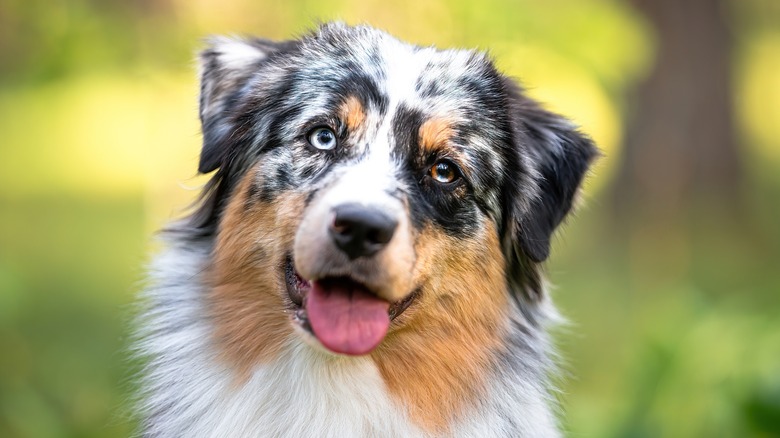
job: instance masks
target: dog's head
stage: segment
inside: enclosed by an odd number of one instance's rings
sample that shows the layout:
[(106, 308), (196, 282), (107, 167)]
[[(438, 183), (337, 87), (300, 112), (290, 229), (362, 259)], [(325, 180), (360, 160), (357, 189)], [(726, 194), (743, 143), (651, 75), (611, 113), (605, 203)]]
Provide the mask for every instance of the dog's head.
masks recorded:
[(211, 281), (218, 331), (229, 349), (252, 358), (276, 352), (294, 332), (339, 354), (367, 354), (415, 325), (425, 325), (433, 340), (455, 331), (458, 325), (468, 327), (469, 336), (480, 336), (478, 326), (496, 332), (499, 318), (518, 305), (525, 314), (542, 296), (539, 264), (547, 258), (552, 233), (568, 213), (583, 176), (596, 152), (593, 144), (566, 120), (542, 109), (496, 69), (486, 55), (475, 51), (439, 50), (406, 45), (375, 29), (331, 24), (295, 41), (277, 42), (255, 39), (214, 39), (201, 55), (200, 114), (204, 137), (199, 172), (215, 172), (191, 224), (202, 233), (215, 236)]

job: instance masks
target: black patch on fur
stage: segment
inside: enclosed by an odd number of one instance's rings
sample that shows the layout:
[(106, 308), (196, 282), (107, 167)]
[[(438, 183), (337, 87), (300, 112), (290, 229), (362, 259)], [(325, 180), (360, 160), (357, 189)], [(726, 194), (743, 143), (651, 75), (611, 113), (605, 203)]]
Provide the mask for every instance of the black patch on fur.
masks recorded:
[(247, 208), (251, 207), (256, 202), (271, 203), (281, 194), (292, 189), (294, 186), (292, 170), (290, 164), (282, 164), (274, 169), (273, 174), (264, 176), (261, 182), (253, 182), (249, 187), (249, 191), (247, 199)]
[(543, 291), (541, 273), (537, 265), (548, 258), (552, 234), (571, 209), (573, 199), (590, 164), (599, 153), (591, 140), (579, 131), (566, 119), (542, 109), (536, 102), (524, 96), (517, 85), (506, 78), (505, 85), (509, 100), (508, 110), (512, 117), (517, 154), (515, 164), (522, 154), (527, 155), (538, 175), (536, 197), (532, 198), (527, 213), (520, 212), (514, 200), (521, 196), (523, 187), (508, 185), (504, 193), (505, 213), (504, 234), (509, 280), (530, 299), (539, 299)]
[(347, 67), (351, 69), (349, 75), (342, 81), (339, 84), (335, 91), (337, 96), (354, 96), (359, 99), (364, 108), (368, 109), (371, 108), (375, 109), (380, 117), (383, 117), (387, 111), (389, 100), (387, 96), (379, 91), (379, 87), (375, 79), (359, 71), (361, 67), (351, 62)]
[[(525, 217), (521, 225), (524, 237), (522, 241), (524, 249), (534, 262), (541, 262), (549, 256), (551, 235), (571, 209), (573, 199), (595, 153), (593, 146), (590, 140), (573, 130), (558, 131), (561, 151), (543, 155), (539, 168), (541, 175), (539, 182), (540, 196), (532, 201), (530, 211), (533, 212)], [(528, 128), (529, 138), (538, 143), (549, 141), (544, 134), (534, 129), (539, 123), (556, 122), (547, 118), (548, 114), (542, 114), (543, 118), (530, 121)]]
[(473, 193), (464, 179), (452, 185), (441, 185), (428, 176), (428, 170), (439, 157), (426, 155), (419, 143), (419, 130), (427, 117), (423, 112), (401, 105), (397, 110), (391, 123), (395, 145), (392, 158), (404, 164), (403, 168), (404, 178), (413, 192), (407, 193), (412, 224), (419, 229), (426, 223), (431, 222), (442, 229), (449, 235), (456, 237), (472, 236), (479, 227), (476, 202)]
[(275, 181), (277, 189), (280, 191), (285, 191), (293, 188), (293, 176), (291, 166), (288, 164), (283, 164), (276, 169)]
[(395, 140), (395, 147), (393, 153), (393, 158), (400, 161), (407, 160), (416, 160), (425, 159), (421, 155), (420, 147), (418, 138), (420, 129), (427, 117), (422, 111), (410, 108), (404, 105), (400, 105), (396, 111), (391, 122), (392, 130), (392, 135)]
[(264, 202), (268, 202), (267, 195), (266, 181), (259, 182), (255, 180), (249, 186), (245, 205), (245, 209), (251, 209), (257, 201)]

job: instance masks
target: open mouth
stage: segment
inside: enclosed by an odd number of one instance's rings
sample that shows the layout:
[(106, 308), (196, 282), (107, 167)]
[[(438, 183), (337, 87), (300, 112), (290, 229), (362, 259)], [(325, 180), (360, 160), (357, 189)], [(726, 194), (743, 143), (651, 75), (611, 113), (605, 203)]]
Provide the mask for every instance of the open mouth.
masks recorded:
[(291, 257), (286, 260), (285, 279), (288, 295), (295, 307), (294, 320), (303, 328), (315, 336), (324, 347), (336, 353), (351, 355), (360, 355), (369, 353), (381, 343), (388, 331), (391, 321), (403, 313), (418, 295), (417, 291), (409, 294), (402, 300), (392, 303), (377, 296), (362, 284), (349, 277), (327, 277), (313, 281), (306, 280), (296, 273)]

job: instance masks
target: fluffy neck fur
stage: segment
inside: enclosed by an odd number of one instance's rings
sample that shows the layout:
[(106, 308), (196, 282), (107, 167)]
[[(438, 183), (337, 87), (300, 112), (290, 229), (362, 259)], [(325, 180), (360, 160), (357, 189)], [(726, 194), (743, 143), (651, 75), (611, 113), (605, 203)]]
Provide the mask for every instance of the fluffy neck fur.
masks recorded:
[[(239, 380), (212, 343), (212, 329), (207, 310), (206, 290), (202, 283), (202, 275), (209, 261), (212, 243), (208, 238), (193, 243), (192, 238), (168, 237), (167, 247), (151, 264), (151, 285), (143, 295), (145, 309), (138, 321), (139, 330), (138, 353), (148, 361), (143, 374), (140, 408), (144, 436), (251, 437), (264, 436), (413, 437), (436, 436), (415, 424), (407, 414), (406, 408), (389, 394), (374, 362), (368, 357), (337, 357), (314, 349), (295, 337), (288, 339), (282, 353), (275, 362), (256, 367), (247, 380)], [(558, 435), (547, 376), (551, 368), (546, 337), (541, 329), (524, 322), (517, 310), (517, 321), (511, 321), (512, 332), (506, 347), (489, 377), (485, 395), (474, 402), (466, 414), (449, 427), (443, 436), (473, 436), (554, 437)]]

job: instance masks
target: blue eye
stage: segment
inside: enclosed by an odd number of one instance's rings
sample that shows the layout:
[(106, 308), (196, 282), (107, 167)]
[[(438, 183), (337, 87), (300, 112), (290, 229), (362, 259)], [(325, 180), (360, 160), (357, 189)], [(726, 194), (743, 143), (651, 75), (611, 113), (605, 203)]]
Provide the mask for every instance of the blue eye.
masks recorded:
[(308, 134), (307, 139), (310, 144), (317, 149), (322, 150), (331, 150), (335, 148), (337, 144), (336, 134), (330, 129), (325, 127), (321, 127), (313, 130)]

